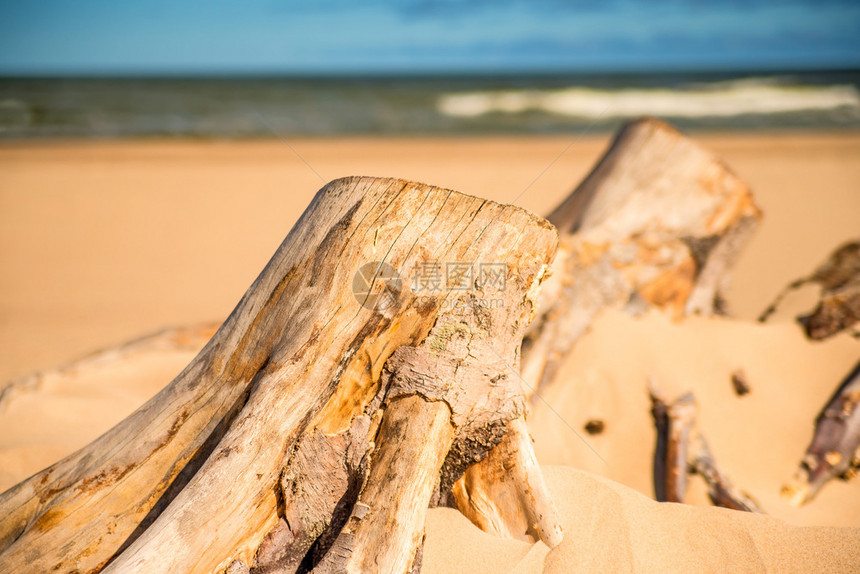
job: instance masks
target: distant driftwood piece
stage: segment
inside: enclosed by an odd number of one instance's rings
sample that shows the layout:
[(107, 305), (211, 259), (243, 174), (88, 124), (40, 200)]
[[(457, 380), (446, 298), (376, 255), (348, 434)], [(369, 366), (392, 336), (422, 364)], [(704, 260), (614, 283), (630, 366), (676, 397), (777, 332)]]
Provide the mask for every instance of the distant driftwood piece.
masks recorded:
[[(410, 571), (419, 563), (424, 514), (429, 503), (443, 500), (464, 471), (504, 439), (511, 423), (524, 415), (525, 399), (516, 373), (522, 336), (535, 311), (539, 286), (555, 253), (558, 238), (552, 226), (523, 210), (420, 184), (390, 179), (348, 178), (324, 186), (229, 317), (193, 361), (155, 397), (91, 444), (0, 494), (0, 572), (179, 572)], [(472, 278), (426, 297), (404, 276), (419, 266), (439, 262), (501, 264), (505, 270), (503, 287)], [(529, 499), (527, 490), (507, 522), (529, 521), (547, 500)], [(542, 492), (541, 474), (522, 457), (500, 456), (515, 461), (514, 475), (528, 477), (531, 491)], [(558, 539), (558, 524), (543, 524), (549, 545)]]
[(860, 239), (840, 245), (811, 275), (795, 280), (785, 288), (759, 317), (759, 322), (765, 322), (777, 309), (783, 298), (792, 291), (809, 284), (816, 284), (820, 286), (820, 298), (816, 308), (807, 314), (798, 316), (797, 320), (801, 325), (810, 339), (821, 340), (853, 327), (860, 321)]
[(703, 435), (697, 428), (695, 399), (689, 392), (670, 404), (652, 382), (649, 390), (652, 403), (652, 414), (657, 432), (654, 460), (654, 483), (656, 500), (663, 502), (683, 502), (686, 494), (688, 474), (698, 474), (706, 481), (710, 500), (715, 506), (758, 513), (762, 512), (750, 496), (735, 488), (729, 478), (718, 466)]
[(795, 506), (799, 506), (813, 499), (823, 486), (833, 478), (851, 478), (860, 466), (859, 450), (860, 446), (860, 361), (842, 382), (816, 419), (814, 435), (805, 455), (793, 480), (782, 489), (782, 496)]
[(552, 276), (541, 292), (538, 316), (527, 333), (522, 352), (523, 376), (536, 390), (554, 378), (560, 364), (600, 312), (614, 306), (638, 315), (650, 307), (670, 310), (676, 317), (685, 314), (710, 314), (721, 311), (721, 297), (736, 259), (762, 216), (748, 187), (718, 159), (665, 123), (651, 118), (629, 122), (617, 135), (608, 151), (581, 185), (547, 217), (559, 229), (560, 245)]
[(198, 352), (216, 332), (220, 325), (212, 323), (191, 326), (166, 328), (121, 344), (94, 352), (59, 367), (44, 370), (22, 377), (14, 379), (0, 386), (0, 414), (16, 396), (39, 390), (44, 384), (66, 380), (77, 381), (102, 368), (117, 365), (127, 366), (134, 365), (137, 360), (143, 363), (156, 357), (161, 353), (170, 352)]
[(683, 502), (687, 489), (688, 459), (690, 436), (695, 420), (695, 404), (693, 395), (688, 393), (672, 403), (666, 401), (652, 384), (650, 392), (652, 403), (652, 413), (657, 431), (657, 437), (654, 458), (654, 477), (655, 499), (661, 502)]

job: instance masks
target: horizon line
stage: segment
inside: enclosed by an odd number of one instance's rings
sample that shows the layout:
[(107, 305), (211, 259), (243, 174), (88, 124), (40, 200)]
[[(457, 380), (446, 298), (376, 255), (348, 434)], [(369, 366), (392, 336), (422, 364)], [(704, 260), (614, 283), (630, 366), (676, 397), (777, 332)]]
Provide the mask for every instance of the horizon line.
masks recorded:
[(487, 78), (559, 76), (574, 75), (637, 76), (671, 74), (690, 75), (772, 73), (829, 73), (860, 72), (860, 60), (856, 63), (844, 65), (834, 64), (823, 66), (802, 65), (792, 66), (781, 65), (700, 66), (695, 67), (677, 66), (645, 68), (581, 67), (574, 68), (444, 69), (408, 70), (404, 69), (374, 70), (335, 69), (329, 70), (247, 70), (111, 70), (107, 71), (91, 70), (0, 70), (0, 79), (237, 79), (296, 78), (307, 79), (342, 78), (346, 79), (427, 78), (445, 77), (450, 78)]

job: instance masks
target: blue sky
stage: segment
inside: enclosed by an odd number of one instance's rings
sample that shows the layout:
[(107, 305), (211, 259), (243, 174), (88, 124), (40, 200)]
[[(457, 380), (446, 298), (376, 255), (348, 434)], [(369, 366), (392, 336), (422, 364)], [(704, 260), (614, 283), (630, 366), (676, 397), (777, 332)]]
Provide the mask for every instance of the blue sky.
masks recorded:
[(770, 2), (755, 0), (657, 0), (639, 3), (630, 0), (522, 1), (310, 0), (305, 2), (257, 0), (238, 2), (209, 1), (3, 0), (0, 4), (0, 74), (56, 74), (385, 73), (482, 71), (486, 72), (571, 70), (607, 71), (627, 70), (860, 67), (860, 2), (834, 0)]

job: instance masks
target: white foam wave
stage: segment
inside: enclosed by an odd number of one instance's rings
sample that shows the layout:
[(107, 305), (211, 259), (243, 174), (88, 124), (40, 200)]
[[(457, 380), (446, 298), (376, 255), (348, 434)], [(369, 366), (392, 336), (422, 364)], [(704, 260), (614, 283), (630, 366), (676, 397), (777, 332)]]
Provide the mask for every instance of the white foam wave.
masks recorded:
[(461, 117), (475, 117), (490, 113), (519, 113), (529, 111), (542, 111), (565, 116), (589, 118), (633, 117), (647, 115), (682, 118), (727, 117), (748, 114), (769, 114), (846, 108), (856, 112), (860, 111), (860, 93), (852, 85), (810, 86), (792, 86), (764, 80), (740, 80), (682, 89), (632, 89), (604, 90), (580, 87), (544, 91), (520, 90), (444, 94), (437, 100), (437, 108), (442, 114)]

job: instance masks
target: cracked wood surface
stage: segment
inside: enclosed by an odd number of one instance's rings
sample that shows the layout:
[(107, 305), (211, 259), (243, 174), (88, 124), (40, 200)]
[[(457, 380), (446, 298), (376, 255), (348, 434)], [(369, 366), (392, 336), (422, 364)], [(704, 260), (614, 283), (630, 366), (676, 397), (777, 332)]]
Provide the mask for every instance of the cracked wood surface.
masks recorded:
[[(378, 445), (370, 454), (368, 479), (355, 504), (351, 516), (315, 572), (404, 572), (411, 569), (423, 538), (424, 517), (430, 503), (443, 497), (471, 463), (485, 458), (490, 461), (511, 421), (524, 415), (525, 396), (516, 372), (522, 336), (534, 313), (536, 289), (544, 274), (529, 278), (513, 277), (502, 292), (486, 285), (479, 292), (457, 298), (441, 312), (429, 334), (419, 346), (405, 346), (396, 350), (386, 364), (383, 379), (385, 395), (381, 426), (374, 442)], [(520, 513), (527, 514), (533, 505), (508, 509), (507, 520), (516, 520)], [(505, 304), (488, 306), (479, 303), (484, 298), (503, 298)], [(538, 466), (530, 476), (533, 484), (544, 484)], [(520, 483), (523, 498), (528, 498), (528, 484)], [(519, 472), (519, 468), (498, 467), (500, 472)], [(561, 529), (556, 516), (555, 527), (560, 543)], [(506, 262), (516, 268), (521, 265), (513, 254), (514, 260)], [(547, 494), (544, 504), (554, 510)]]

